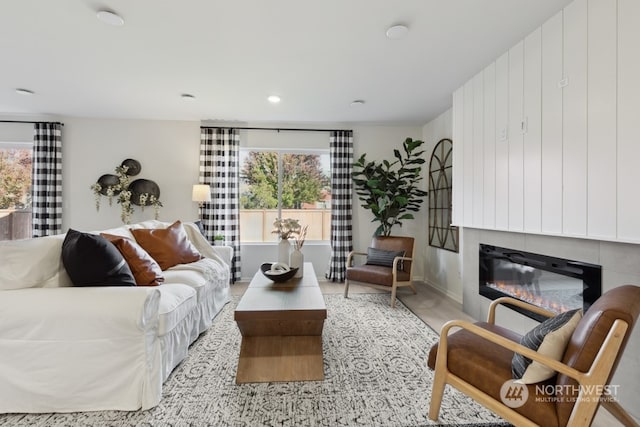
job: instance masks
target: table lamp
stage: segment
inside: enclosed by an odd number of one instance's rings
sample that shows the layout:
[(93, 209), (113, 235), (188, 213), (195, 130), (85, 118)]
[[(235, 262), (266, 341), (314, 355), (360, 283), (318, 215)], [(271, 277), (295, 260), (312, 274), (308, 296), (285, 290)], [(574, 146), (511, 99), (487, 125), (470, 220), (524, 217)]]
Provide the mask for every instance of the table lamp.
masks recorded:
[(199, 217), (201, 220), (201, 213), (204, 202), (211, 202), (211, 193), (210, 186), (205, 184), (205, 185), (198, 184), (193, 186), (192, 195), (192, 201), (198, 202), (199, 210)]

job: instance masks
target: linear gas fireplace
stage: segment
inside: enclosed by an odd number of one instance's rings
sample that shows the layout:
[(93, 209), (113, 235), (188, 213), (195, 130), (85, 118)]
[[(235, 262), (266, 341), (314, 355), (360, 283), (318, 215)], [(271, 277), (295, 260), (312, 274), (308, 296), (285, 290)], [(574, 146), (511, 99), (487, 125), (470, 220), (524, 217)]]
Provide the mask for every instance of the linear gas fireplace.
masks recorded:
[[(490, 299), (496, 299), (503, 296), (511, 296), (557, 313), (579, 308), (587, 309), (601, 294), (601, 266), (489, 245), (480, 244), (479, 269), (479, 293)], [(530, 311), (511, 306), (515, 311), (542, 322), (545, 318)]]

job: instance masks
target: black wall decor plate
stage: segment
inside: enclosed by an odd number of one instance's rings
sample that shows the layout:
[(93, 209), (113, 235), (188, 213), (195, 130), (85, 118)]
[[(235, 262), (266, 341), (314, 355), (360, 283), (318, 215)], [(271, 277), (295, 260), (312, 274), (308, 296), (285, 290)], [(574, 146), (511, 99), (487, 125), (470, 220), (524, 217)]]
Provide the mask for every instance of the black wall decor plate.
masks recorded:
[[(130, 183), (128, 188), (131, 193), (131, 203), (136, 205), (141, 206), (140, 199), (140, 194), (147, 193), (149, 196), (154, 195), (159, 201), (160, 195), (160, 190), (158, 185), (154, 181), (146, 179), (137, 179)], [(150, 205), (148, 197), (144, 205), (146, 206)]]
[(134, 159), (126, 159), (122, 162), (121, 166), (127, 166), (128, 168), (126, 174), (130, 176), (134, 176), (138, 175), (141, 171), (141, 163), (138, 161)]
[[(100, 194), (107, 196), (107, 191), (109, 187), (118, 186), (119, 182), (118, 176), (113, 174), (105, 174), (99, 177), (97, 182), (101, 187)], [(117, 195), (121, 192), (119, 191), (114, 191), (114, 195)]]

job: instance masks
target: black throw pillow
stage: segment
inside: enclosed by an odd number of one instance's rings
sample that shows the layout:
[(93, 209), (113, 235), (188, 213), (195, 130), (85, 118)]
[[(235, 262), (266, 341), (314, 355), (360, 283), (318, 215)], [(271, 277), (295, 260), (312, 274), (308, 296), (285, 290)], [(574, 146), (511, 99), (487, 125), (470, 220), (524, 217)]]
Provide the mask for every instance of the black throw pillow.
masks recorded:
[(87, 286), (136, 286), (136, 282), (128, 265), (122, 255), (114, 245), (102, 236), (81, 232), (71, 229), (67, 233), (62, 246), (62, 256), (63, 264), (73, 283), (76, 287)]

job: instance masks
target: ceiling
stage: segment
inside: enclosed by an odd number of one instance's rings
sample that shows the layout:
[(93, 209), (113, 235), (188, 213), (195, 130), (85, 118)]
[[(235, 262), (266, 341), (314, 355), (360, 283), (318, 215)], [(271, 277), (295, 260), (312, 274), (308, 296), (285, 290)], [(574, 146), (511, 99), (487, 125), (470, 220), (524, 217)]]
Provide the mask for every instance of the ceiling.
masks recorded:
[[(101, 2), (89, 0), (3, 0), (0, 16), (0, 114), (44, 114), (85, 117), (256, 122), (312, 122), (424, 124), (451, 106), (451, 92), (567, 4), (569, 0), (185, 0), (114, 0)], [(113, 10), (124, 18), (124, 27), (107, 26), (96, 18), (97, 10)], [(400, 40), (386, 39), (386, 28), (399, 23), (409, 26), (409, 33)], [(283, 100), (275, 106), (266, 100), (269, 95), (278, 94)], [(26, 88), (36, 93), (32, 96), (17, 94), (15, 88)], [(365, 100), (363, 105), (351, 106), (352, 100)], [(183, 93), (193, 94), (195, 99), (181, 99)]]

